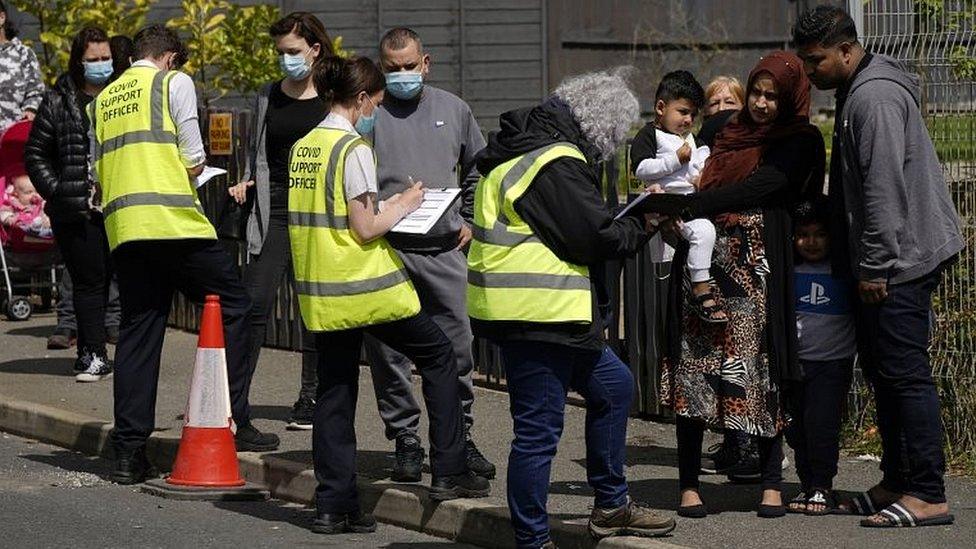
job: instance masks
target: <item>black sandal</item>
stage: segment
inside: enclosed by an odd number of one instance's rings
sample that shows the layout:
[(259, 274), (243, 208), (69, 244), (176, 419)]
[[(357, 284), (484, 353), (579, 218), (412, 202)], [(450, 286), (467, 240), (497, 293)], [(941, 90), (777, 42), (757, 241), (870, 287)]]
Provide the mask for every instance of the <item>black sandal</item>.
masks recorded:
[[(819, 489), (813, 489), (806, 502), (807, 506), (803, 513), (809, 516), (820, 516), (832, 514), (837, 506), (833, 492), (829, 490)], [(823, 506), (823, 511), (810, 511), (810, 505), (818, 505)]]
[[(805, 491), (801, 490), (798, 494), (787, 503), (787, 513), (805, 514), (808, 497)], [(803, 508), (795, 508), (791, 506), (799, 504), (797, 505), (803, 505)]]
[[(692, 293), (691, 300), (692, 307), (703, 322), (716, 325), (726, 324), (728, 320), (727, 314), (723, 317), (717, 317), (718, 312), (724, 314), (723, 308), (719, 304), (714, 294), (711, 290), (707, 292), (699, 295)], [(712, 305), (704, 305), (708, 301), (712, 301)]]

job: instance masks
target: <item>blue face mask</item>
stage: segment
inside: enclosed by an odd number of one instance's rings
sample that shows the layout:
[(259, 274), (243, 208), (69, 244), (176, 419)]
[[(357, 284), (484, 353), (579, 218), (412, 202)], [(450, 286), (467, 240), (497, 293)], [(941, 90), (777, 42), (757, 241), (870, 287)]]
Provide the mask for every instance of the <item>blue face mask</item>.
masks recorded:
[(113, 70), (112, 59), (107, 60), (90, 62), (82, 62), (84, 70), (84, 77), (87, 82), (96, 85), (104, 84), (111, 77)]
[[(365, 114), (361, 114), (354, 126), (357, 132), (361, 135), (371, 134), (373, 132), (375, 121), (375, 107), (372, 115), (366, 116)], [(372, 105), (372, 100), (367, 99)]]
[(390, 94), (399, 99), (404, 100), (414, 99), (420, 92), (423, 86), (423, 78), (422, 74), (418, 72), (399, 71), (386, 74), (386, 87)]
[(310, 65), (306, 62), (305, 55), (301, 54), (282, 54), (279, 59), (279, 64), (281, 69), (289, 79), (296, 80), (301, 80), (307, 76), (311, 69)]

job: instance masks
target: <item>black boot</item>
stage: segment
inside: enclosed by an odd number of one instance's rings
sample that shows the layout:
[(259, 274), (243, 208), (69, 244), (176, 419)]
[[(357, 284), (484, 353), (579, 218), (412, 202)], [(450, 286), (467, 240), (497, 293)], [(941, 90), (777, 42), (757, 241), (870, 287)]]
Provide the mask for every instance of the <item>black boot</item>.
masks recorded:
[(113, 482), (124, 485), (130, 485), (140, 483), (147, 479), (157, 476), (155, 469), (149, 464), (144, 446), (134, 449), (124, 450), (120, 449), (116, 449), (116, 458), (114, 468), (111, 474), (110, 478)]
[(436, 477), (432, 480), (430, 491), (430, 500), (441, 501), (460, 498), (470, 498), (487, 497), (490, 493), (490, 483), (487, 479), (469, 471), (465, 473), (456, 475)]
[(393, 481), (400, 482), (419, 482), (421, 479), (423, 462), (425, 457), (425, 452), (417, 435), (410, 433), (399, 435), (396, 440), (395, 463), (394, 469), (391, 477)]
[(278, 436), (272, 433), (262, 433), (255, 428), (251, 423), (242, 426), (238, 426), (235, 436), (236, 451), (251, 451), (260, 452), (276, 450), (279, 446), (280, 440)]
[(496, 475), (496, 469), (495, 465), (488, 461), (476, 446), (472, 439), (467, 434), (465, 446), (466, 460), (468, 469), (478, 475), (487, 479), (494, 479)]
[(311, 530), (316, 533), (325, 534), (358, 533), (370, 533), (375, 532), (377, 525), (374, 516), (357, 512), (351, 513), (321, 513), (314, 519)]

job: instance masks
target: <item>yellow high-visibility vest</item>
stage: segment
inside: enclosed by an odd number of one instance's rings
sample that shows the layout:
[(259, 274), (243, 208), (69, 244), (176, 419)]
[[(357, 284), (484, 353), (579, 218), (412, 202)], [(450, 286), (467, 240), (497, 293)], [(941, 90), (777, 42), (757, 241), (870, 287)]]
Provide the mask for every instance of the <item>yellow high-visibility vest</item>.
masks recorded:
[(527, 191), (540, 170), (549, 163), (559, 158), (570, 157), (586, 161), (585, 157), (573, 144), (560, 142), (546, 146), (514, 158), (497, 166), (480, 180), (476, 193), (473, 238), (468, 257), (467, 306), (471, 318), (489, 321), (520, 321), (544, 323), (592, 322), (591, 290), (588, 267), (562, 261), (534, 235), (530, 227), (519, 217), (514, 208), (515, 201)]
[(366, 143), (357, 134), (336, 129), (317, 127), (295, 143), (290, 152), (289, 170), (288, 225), (296, 285), (303, 320), (310, 331), (335, 331), (382, 323), (414, 316), (420, 312), (419, 299), (399, 257), (383, 237), (364, 244), (358, 241), (349, 227), (344, 182), (345, 159), (354, 147)]
[(176, 128), (169, 109), (169, 81), (175, 73), (150, 67), (134, 66), (125, 71), (118, 79), (107, 87), (89, 104), (88, 114), (96, 140), (94, 163), (101, 188), (106, 230), (111, 250), (128, 241), (161, 239), (165, 240), (193, 238), (216, 239), (215, 229), (206, 217), (180, 155)]

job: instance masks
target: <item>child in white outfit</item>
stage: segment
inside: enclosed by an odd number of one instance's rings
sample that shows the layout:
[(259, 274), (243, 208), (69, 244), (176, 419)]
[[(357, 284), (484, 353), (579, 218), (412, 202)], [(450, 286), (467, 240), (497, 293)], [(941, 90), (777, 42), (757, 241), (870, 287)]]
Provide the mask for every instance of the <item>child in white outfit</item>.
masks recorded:
[[(675, 71), (665, 75), (658, 88), (656, 96), (654, 131), (655, 156), (640, 160), (635, 169), (635, 176), (646, 184), (649, 191), (684, 195), (696, 192), (699, 179), (709, 154), (708, 146), (697, 147), (690, 129), (704, 100), (704, 93), (699, 83), (686, 71)], [(711, 297), (710, 270), (716, 237), (715, 227), (708, 219), (701, 218), (683, 222), (682, 235), (690, 244), (686, 264), (692, 286), (692, 292), (697, 299), (696, 304), (704, 321), (715, 323), (723, 323), (728, 319)], [(663, 242), (658, 234), (651, 242), (654, 262), (672, 261), (674, 250)], [(641, 132), (651, 131), (649, 126)]]

